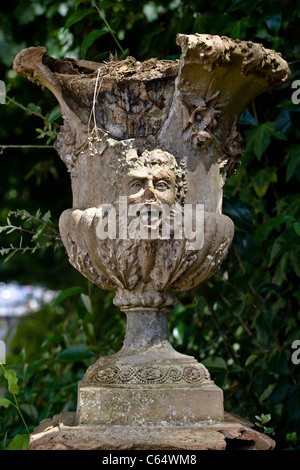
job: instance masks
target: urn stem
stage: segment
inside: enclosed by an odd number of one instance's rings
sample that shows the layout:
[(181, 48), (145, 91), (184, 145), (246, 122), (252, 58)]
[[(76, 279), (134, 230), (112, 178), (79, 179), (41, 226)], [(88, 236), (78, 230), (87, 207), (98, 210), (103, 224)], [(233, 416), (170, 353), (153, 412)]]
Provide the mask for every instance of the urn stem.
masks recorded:
[(135, 307), (136, 308), (123, 309), (127, 316), (126, 333), (124, 341), (124, 348), (130, 348), (139, 349), (143, 347), (159, 346), (162, 343), (169, 340), (168, 329), (168, 315), (170, 308)]

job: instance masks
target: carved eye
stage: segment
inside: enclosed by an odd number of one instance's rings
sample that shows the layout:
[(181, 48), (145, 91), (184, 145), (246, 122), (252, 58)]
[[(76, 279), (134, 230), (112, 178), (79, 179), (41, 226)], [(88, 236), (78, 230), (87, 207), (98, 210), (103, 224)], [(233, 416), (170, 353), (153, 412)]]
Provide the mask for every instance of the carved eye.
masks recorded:
[(132, 182), (130, 186), (131, 189), (137, 192), (138, 191), (143, 187), (142, 182), (138, 180), (136, 180)]
[(169, 189), (169, 184), (164, 180), (160, 180), (156, 182), (154, 186), (156, 190), (157, 189), (161, 191), (165, 191), (163, 190)]

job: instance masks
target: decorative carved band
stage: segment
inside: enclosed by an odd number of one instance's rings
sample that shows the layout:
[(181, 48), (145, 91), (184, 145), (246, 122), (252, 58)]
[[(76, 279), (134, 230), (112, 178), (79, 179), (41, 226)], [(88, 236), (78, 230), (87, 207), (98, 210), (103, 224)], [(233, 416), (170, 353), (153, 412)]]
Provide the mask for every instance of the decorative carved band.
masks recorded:
[(142, 367), (123, 366), (123, 367), (113, 365), (98, 369), (88, 378), (88, 382), (90, 385), (94, 383), (103, 385), (112, 384), (121, 384), (132, 383), (145, 384), (180, 383), (198, 384), (210, 381), (210, 375), (206, 368), (201, 364), (185, 366), (171, 366), (149, 365)]

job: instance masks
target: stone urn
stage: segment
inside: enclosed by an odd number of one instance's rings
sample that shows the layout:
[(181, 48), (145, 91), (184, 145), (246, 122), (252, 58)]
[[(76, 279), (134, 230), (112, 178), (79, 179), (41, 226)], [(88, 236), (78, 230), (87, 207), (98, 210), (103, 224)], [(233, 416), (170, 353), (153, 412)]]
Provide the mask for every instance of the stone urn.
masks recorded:
[(152, 59), (141, 62), (130, 56), (126, 60), (101, 63), (70, 59), (57, 60), (47, 55), (44, 47), (28, 48), (17, 54), (13, 69), (30, 80), (46, 87), (55, 95), (60, 104), (64, 122), (54, 146), (70, 172), (74, 206), (64, 211), (60, 218), (60, 233), (71, 264), (82, 274), (102, 289), (116, 291), (114, 302), (127, 316), (127, 329), (122, 349), (109, 357), (100, 357), (88, 370), (78, 386), (77, 424), (109, 425), (120, 424), (175, 424), (198, 423), (206, 420), (223, 421), (223, 391), (214, 384), (207, 369), (194, 358), (176, 352), (169, 342), (167, 318), (177, 301), (177, 293), (191, 289), (214, 274), (226, 256), (234, 234), (234, 223), (222, 213), (222, 198), (224, 182), (238, 169), (242, 152), (242, 140), (238, 130), (239, 116), (248, 103), (259, 94), (284, 84), (289, 78), (288, 66), (279, 54), (258, 44), (203, 34), (188, 35), (178, 34), (177, 42), (182, 52), (179, 60), (162, 60)]

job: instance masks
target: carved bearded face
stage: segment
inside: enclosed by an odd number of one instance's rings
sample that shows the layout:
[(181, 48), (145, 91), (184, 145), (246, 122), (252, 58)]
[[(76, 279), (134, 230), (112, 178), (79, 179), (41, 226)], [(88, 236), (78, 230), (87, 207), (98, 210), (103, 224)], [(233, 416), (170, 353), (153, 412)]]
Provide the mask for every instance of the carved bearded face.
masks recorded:
[(175, 203), (177, 192), (177, 175), (175, 158), (169, 153), (159, 150), (155, 150), (151, 152), (146, 151), (140, 157), (133, 151), (127, 160), (129, 164), (125, 179), (125, 193), (128, 198), (128, 204), (143, 204), (148, 205), (152, 204), (160, 206), (164, 204), (171, 206)]
[(161, 150), (157, 149), (152, 151), (145, 151), (139, 156), (135, 150), (129, 151), (126, 158), (127, 168), (124, 179), (124, 188), (127, 198), (128, 206), (136, 205), (136, 209), (141, 223), (145, 227), (154, 229), (159, 227), (162, 222), (162, 214), (166, 206), (171, 207), (177, 202), (178, 196), (178, 179), (177, 164), (174, 156)]

